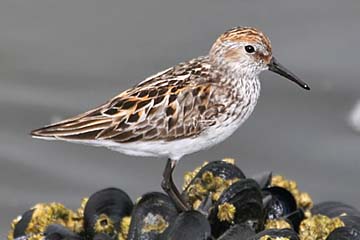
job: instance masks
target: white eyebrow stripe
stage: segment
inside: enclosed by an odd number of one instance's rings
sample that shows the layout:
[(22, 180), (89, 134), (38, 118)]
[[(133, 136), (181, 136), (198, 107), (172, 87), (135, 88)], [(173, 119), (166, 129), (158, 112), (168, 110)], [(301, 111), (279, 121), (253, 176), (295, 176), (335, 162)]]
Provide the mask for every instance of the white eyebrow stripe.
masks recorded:
[(254, 46), (256, 50), (260, 50), (264, 55), (268, 55), (270, 54), (265, 47), (260, 44), (252, 42), (238, 42), (228, 41), (225, 41), (221, 42), (221, 45), (224, 46), (231, 48), (238, 48), (239, 46), (243, 46), (250, 45)]

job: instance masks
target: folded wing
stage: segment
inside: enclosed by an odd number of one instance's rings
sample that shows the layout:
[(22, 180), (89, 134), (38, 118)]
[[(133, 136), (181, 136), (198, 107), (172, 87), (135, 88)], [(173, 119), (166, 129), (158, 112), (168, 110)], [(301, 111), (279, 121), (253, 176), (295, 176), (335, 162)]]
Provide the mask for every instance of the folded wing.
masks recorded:
[(87, 141), (90, 140), (110, 140), (115, 142), (124, 143), (138, 141), (165, 140), (171, 140), (194, 136), (198, 135), (208, 127), (214, 124), (218, 115), (223, 107), (221, 104), (215, 104), (211, 101), (211, 97), (214, 91), (214, 86), (210, 83), (206, 81), (206, 75), (203, 70), (201, 76), (194, 73), (194, 67), (184, 64), (183, 67), (172, 68), (152, 77), (147, 79), (138, 85), (122, 93), (103, 105), (97, 108), (73, 118), (56, 123), (33, 131), (32, 135), (39, 138)]

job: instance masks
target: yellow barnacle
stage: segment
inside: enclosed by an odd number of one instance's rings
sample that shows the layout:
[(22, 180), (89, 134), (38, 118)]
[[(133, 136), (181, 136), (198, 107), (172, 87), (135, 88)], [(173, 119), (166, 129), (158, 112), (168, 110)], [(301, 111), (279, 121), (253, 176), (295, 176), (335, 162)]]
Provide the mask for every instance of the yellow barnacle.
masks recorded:
[(67, 228), (76, 233), (79, 233), (83, 231), (83, 224), (84, 226), (83, 220), (83, 216), (79, 216), (78, 213), (69, 212), (69, 218), (67, 222), (65, 223)]
[(230, 164), (235, 165), (235, 159), (231, 158), (223, 158), (222, 161), (223, 161)]
[(79, 217), (83, 217), (84, 215), (84, 213), (85, 207), (89, 199), (88, 197), (84, 197), (81, 201), (80, 208), (78, 208), (77, 213)]
[(218, 189), (222, 187), (223, 187), (224, 183), (225, 180), (222, 178), (218, 176), (215, 176), (214, 180), (215, 182), (215, 188)]
[(290, 238), (282, 237), (272, 237), (268, 235), (264, 235), (266, 236), (263, 236), (259, 239), (262, 240), (290, 240)]
[(36, 235), (32, 235), (28, 237), (27, 236), (27, 240), (43, 240), (44, 239), (44, 235), (42, 234), (34, 234)]
[(330, 218), (326, 216), (322, 215), (315, 215), (311, 217), (302, 221), (299, 228), (299, 235), (301, 240), (325, 240), (331, 232), (337, 228), (345, 226), (345, 224), (338, 217), (334, 218)]
[(118, 240), (126, 240), (128, 237), (128, 233), (130, 228), (131, 218), (130, 216), (125, 216), (127, 217), (123, 217), (120, 224), (121, 224), (121, 228), (120, 226), (121, 231), (118, 235)]
[[(213, 172), (208, 171), (204, 171), (201, 175), (196, 178), (195, 177), (204, 166), (208, 164), (206, 161), (201, 167), (197, 167), (194, 171), (186, 173), (184, 177), (184, 188), (186, 187), (187, 196), (191, 205), (193, 206), (193, 209), (197, 209), (206, 196), (210, 196), (213, 202), (217, 201), (225, 190), (235, 182), (239, 181), (239, 178), (229, 179), (225, 179), (219, 176), (215, 176)], [(223, 159), (222, 160), (230, 163), (234, 162), (230, 159)]]
[(232, 222), (234, 219), (236, 211), (236, 207), (232, 204), (228, 203), (223, 203), (218, 206), (218, 211), (217, 216), (220, 221), (223, 221)]
[(94, 228), (94, 229), (96, 233), (105, 233), (110, 235), (114, 234), (115, 228), (113, 221), (105, 214), (100, 214), (95, 223)]
[(213, 173), (209, 171), (207, 171), (202, 174), (202, 181), (204, 184), (206, 189), (210, 191), (213, 191), (215, 188), (215, 181)]
[(201, 169), (202, 168), (208, 164), (208, 163), (206, 160), (202, 165), (202, 166), (197, 167), (194, 171), (190, 172), (186, 172), (184, 175), (183, 191), (184, 190), (188, 187), (188, 186), (194, 177), (198, 174)]
[[(28, 239), (36, 240), (42, 238), (42, 235), (48, 225), (53, 224), (58, 224), (62, 225), (66, 227), (72, 231), (79, 233), (83, 230), (83, 216), (79, 217), (78, 214), (68, 209), (63, 205), (59, 203), (39, 203), (34, 206), (32, 215), (27, 227), (25, 230), (25, 233), (28, 237)], [(21, 219), (21, 216), (12, 221), (11, 229), (8, 236), (9, 240), (13, 240), (13, 233), (15, 226)]]
[(49, 224), (55, 224), (53, 223), (60, 224), (66, 226), (70, 219), (70, 215), (74, 214), (72, 211), (66, 208), (62, 204), (58, 203), (51, 203), (47, 204), (41, 203), (37, 204), (33, 207), (34, 211), (32, 215), (32, 219), (31, 219), (25, 232), (28, 235), (39, 234), (44, 232), (46, 228)]
[(265, 224), (265, 229), (282, 229), (291, 228), (291, 226), (286, 220), (282, 219), (275, 219), (273, 220), (267, 220)]
[(193, 172), (186, 172), (184, 175), (184, 176), (183, 190), (185, 190), (187, 188), (194, 177), (194, 176)]
[(198, 199), (196, 200), (195, 200), (193, 204), (192, 203), (193, 209), (195, 209), (195, 210), (199, 208), (202, 202), (202, 201)]
[(155, 215), (151, 213), (149, 213), (145, 218), (143, 221), (144, 221), (144, 226), (143, 224), (142, 231), (144, 233), (154, 231), (159, 233), (163, 233), (169, 225), (169, 224), (161, 215), (157, 214)]
[(299, 206), (303, 206), (301, 207), (308, 209), (313, 207), (313, 202), (309, 194), (305, 192), (301, 192), (298, 198)]
[(220, 197), (225, 190), (230, 186), (236, 182), (240, 180), (237, 178), (225, 180), (219, 177), (215, 177), (215, 183), (216, 187), (213, 195), (212, 196), (212, 200), (215, 201), (219, 200)]
[(222, 193), (222, 191), (220, 192), (216, 192), (212, 194), (212, 199), (214, 202), (218, 201)]
[(283, 176), (279, 175), (276, 175), (272, 176), (272, 178), (271, 185), (274, 186), (282, 187), (286, 189), (290, 189), (289, 183), (290, 182), (286, 180)]

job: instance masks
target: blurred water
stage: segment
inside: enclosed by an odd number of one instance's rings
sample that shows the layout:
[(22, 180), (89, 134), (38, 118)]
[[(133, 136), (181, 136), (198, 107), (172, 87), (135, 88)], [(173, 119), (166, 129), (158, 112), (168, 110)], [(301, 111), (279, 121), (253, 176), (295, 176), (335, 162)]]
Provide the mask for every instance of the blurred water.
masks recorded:
[(359, 45), (360, 2), (356, 0), (337, 1), (333, 0), (275, 1), (236, 1), (190, 0), (178, 1), (156, 0), (147, 1), (83, 0), (2, 0), (0, 4), (0, 171), (0, 236), (5, 236), (12, 218), (22, 213), (37, 202), (60, 201), (72, 208), (78, 207), (82, 197), (107, 186), (115, 186), (126, 190), (134, 199), (146, 191), (160, 190), (161, 173), (166, 159), (128, 157), (105, 149), (58, 142), (49, 142), (31, 139), (28, 134), (30, 130), (48, 123), (55, 119), (68, 117), (98, 105), (112, 96), (138, 82), (149, 75), (184, 60), (206, 53), (214, 39), (228, 28), (239, 25), (256, 26), (267, 32), (273, 43), (274, 52), (279, 60), (310, 84), (312, 91), (306, 92), (295, 85), (270, 73), (262, 74), (263, 89), (259, 104), (250, 120), (229, 139), (213, 149), (186, 157), (176, 170), (176, 181), (180, 184), (183, 171), (192, 169), (204, 160), (214, 160), (228, 156), (236, 158), (239, 166), (249, 175), (266, 170), (271, 170), (297, 180), (301, 189), (309, 192), (316, 201), (340, 200), (360, 208), (359, 175), (360, 137), (347, 126), (347, 116), (359, 95)]

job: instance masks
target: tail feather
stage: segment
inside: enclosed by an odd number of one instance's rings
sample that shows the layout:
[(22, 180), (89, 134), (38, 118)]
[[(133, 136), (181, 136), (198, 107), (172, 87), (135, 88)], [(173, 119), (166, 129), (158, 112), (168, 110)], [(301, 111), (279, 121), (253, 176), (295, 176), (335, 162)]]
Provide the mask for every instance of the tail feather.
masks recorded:
[(65, 121), (57, 123), (41, 128), (32, 131), (31, 134), (34, 138), (51, 139), (64, 139), (85, 140), (91, 140), (96, 139), (97, 134), (101, 131), (109, 127), (112, 123), (112, 119), (105, 118), (99, 119), (91, 118), (87, 119)]

